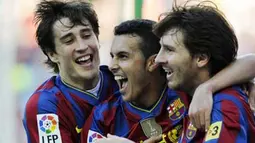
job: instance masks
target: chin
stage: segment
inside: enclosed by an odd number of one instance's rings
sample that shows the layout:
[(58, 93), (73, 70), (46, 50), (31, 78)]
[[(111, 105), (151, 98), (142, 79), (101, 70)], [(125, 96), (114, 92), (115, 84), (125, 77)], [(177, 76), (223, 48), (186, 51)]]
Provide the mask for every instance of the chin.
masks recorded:
[(177, 85), (175, 83), (169, 82), (168, 83), (167, 82), (168, 88), (176, 90), (174, 89), (177, 89)]
[(81, 77), (85, 79), (93, 79), (97, 77), (98, 76), (99, 76), (98, 72), (96, 71), (90, 71), (92, 72), (88, 72), (81, 74)]
[(123, 101), (127, 102), (131, 102), (131, 100), (130, 96), (126, 94), (122, 94), (122, 97)]

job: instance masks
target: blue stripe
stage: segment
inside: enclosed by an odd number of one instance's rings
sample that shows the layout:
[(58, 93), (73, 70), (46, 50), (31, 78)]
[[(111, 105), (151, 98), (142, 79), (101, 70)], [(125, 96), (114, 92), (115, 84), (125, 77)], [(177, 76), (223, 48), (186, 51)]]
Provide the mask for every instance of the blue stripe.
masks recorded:
[(247, 142), (248, 137), (247, 133), (248, 129), (248, 124), (246, 124), (247, 118), (246, 112), (242, 104), (238, 98), (232, 95), (222, 94), (224, 95), (219, 95), (221, 99), (228, 100), (232, 102), (237, 106), (239, 110), (238, 110), (240, 117), (239, 121), (240, 123), (240, 132), (238, 134), (236, 141), (237, 143), (242, 142)]
[(70, 102), (72, 106), (72, 110), (75, 115), (76, 122), (79, 129), (83, 127), (84, 122), (85, 118), (84, 116), (85, 116), (84, 114), (78, 105), (74, 100), (69, 93), (67, 88), (64, 87), (66, 86), (59, 86), (59, 87), (66, 99)]
[(97, 120), (105, 121), (103, 120), (105, 120), (103, 114), (105, 112), (111, 110), (111, 109), (119, 106), (120, 102), (120, 98), (121, 98), (123, 97), (119, 97), (116, 101), (112, 102), (108, 102), (100, 104), (97, 106), (96, 107), (95, 112), (94, 110), (94, 115), (95, 115)]
[(115, 116), (115, 120), (114, 124), (115, 122), (114, 134), (118, 136), (124, 137), (128, 137), (130, 129), (128, 126), (128, 122), (125, 117), (124, 112), (121, 111), (123, 110), (117, 110), (115, 115), (118, 115), (116, 116)]
[(31, 143), (30, 137), (30, 133), (27, 126), (26, 111), (24, 114), (23, 123), (23, 125), (25, 129), (27, 136), (27, 142), (30, 143)]
[(38, 106), (37, 104), (38, 108), (37, 106), (38, 110), (38, 114), (45, 114), (52, 113), (56, 114), (57, 112), (57, 107), (58, 101), (56, 97), (54, 92), (53, 92), (43, 91), (45, 92), (41, 92), (40, 95), (39, 99), (38, 100)]
[[(100, 123), (98, 122), (100, 122), (104, 123), (104, 119), (105, 120), (103, 115), (104, 115), (103, 113), (112, 109), (113, 108), (118, 107), (119, 103), (118, 100), (115, 102), (109, 102), (100, 104), (97, 106), (96, 107), (93, 113), (93, 121), (90, 127), (90, 129), (99, 133), (103, 135), (106, 135), (103, 129), (99, 128), (98, 124), (99, 125)], [(120, 115), (116, 114), (114, 115), (118, 115), (118, 116)]]

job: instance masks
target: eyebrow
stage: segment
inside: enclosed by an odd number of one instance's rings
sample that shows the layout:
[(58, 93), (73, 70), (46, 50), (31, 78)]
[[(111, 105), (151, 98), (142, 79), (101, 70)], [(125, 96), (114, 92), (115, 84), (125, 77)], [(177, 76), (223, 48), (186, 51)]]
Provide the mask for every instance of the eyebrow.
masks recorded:
[(162, 44), (162, 46), (173, 50), (176, 48), (170, 45)]
[[(81, 28), (81, 32), (87, 32), (91, 31), (91, 28), (88, 26), (84, 27), (82, 30)], [(60, 38), (61, 41), (68, 37), (72, 35), (72, 33), (68, 33), (66, 34)]]
[[(118, 53), (117, 51), (115, 55), (119, 56), (118, 55), (126, 54), (130, 54), (126, 51), (118, 51)], [(112, 57), (114, 55), (111, 51), (110, 54)]]
[(87, 26), (85, 27), (82, 29), (81, 28), (81, 32), (87, 32), (92, 30), (91, 27)]
[(65, 35), (60, 38), (61, 41), (67, 38), (68, 36), (69, 38), (72, 34), (73, 33), (69, 33)]

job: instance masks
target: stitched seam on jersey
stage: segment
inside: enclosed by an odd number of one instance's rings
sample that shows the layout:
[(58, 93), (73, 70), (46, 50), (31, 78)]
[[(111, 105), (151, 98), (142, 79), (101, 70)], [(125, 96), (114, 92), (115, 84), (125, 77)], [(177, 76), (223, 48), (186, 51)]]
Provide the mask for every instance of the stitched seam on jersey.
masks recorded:
[(151, 110), (148, 110), (137, 107), (131, 103), (129, 103), (132, 107), (142, 111), (144, 112), (148, 112), (149, 113), (155, 109), (160, 102), (166, 91), (167, 87), (168, 86), (166, 86), (161, 94), (161, 95), (159, 99), (156, 104), (155, 104)]
[[(76, 88), (73, 86), (68, 84), (64, 81), (61, 79), (61, 81), (62, 81), (64, 85), (68, 86), (68, 87), (78, 91), (86, 94), (96, 99), (99, 99), (99, 96), (96, 96), (93, 94), (89, 92), (81, 90), (81, 89)], [(102, 90), (103, 84), (103, 80), (104, 82), (103, 76), (100, 70), (100, 75), (102, 79), (102, 81), (100, 85), (100, 88), (98, 93), (100, 93), (97, 95), (101, 95), (100, 94)]]

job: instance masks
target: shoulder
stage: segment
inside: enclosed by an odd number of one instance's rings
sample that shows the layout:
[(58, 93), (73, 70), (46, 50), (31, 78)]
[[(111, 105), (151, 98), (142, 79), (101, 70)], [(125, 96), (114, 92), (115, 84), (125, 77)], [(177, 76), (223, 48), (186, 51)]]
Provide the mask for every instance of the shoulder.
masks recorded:
[(27, 102), (26, 106), (26, 110), (32, 110), (37, 109), (37, 112), (40, 113), (46, 113), (50, 112), (52, 113), (56, 113), (56, 107), (58, 102), (58, 98), (61, 93), (61, 92), (54, 84), (53, 79), (49, 79), (40, 86), (31, 96)]
[(167, 91), (167, 96), (169, 101), (170, 99), (170, 102), (176, 100), (177, 99), (181, 99), (182, 102), (186, 105), (188, 105), (189, 101), (190, 103), (191, 98), (184, 92), (175, 90), (168, 88)]
[(93, 113), (95, 118), (99, 120), (103, 120), (108, 117), (110, 117), (107, 115), (112, 114), (110, 115), (115, 115), (116, 111), (121, 105), (121, 98), (123, 98), (119, 95), (115, 95), (111, 96), (108, 100), (106, 100), (95, 107)]
[(241, 103), (248, 103), (248, 97), (245, 93), (241, 88), (242, 87), (236, 86), (231, 86), (233, 87), (229, 87), (222, 90), (216, 93), (213, 98), (214, 102), (215, 103), (219, 102), (226, 101), (226, 100), (234, 103), (238, 105)]
[(112, 94), (119, 90), (118, 84), (117, 83), (114, 78), (114, 76), (110, 70), (109, 70), (108, 66), (104, 65), (103, 65), (101, 66), (100, 67), (100, 71), (103, 78), (103, 83), (104, 89), (108, 90), (109, 91), (110, 89), (111, 93), (109, 94)]
[(111, 71), (110, 71), (108, 66), (104, 65), (101, 65), (99, 68), (101, 72), (105, 75), (113, 77), (113, 75)]
[(174, 98), (179, 97), (182, 96), (180, 97), (186, 96), (184, 97), (189, 96), (187, 94), (181, 91), (175, 90), (168, 88), (167, 91), (168, 98)]
[(241, 88), (237, 86), (233, 86), (225, 89), (215, 94), (214, 93), (213, 101), (213, 110), (212, 115), (220, 119), (225, 120), (228, 118), (232, 120), (233, 121), (239, 121), (241, 116), (242, 116), (242, 119), (247, 117), (248, 112), (249, 114), (250, 107), (249, 109), (248, 97), (242, 90)]

